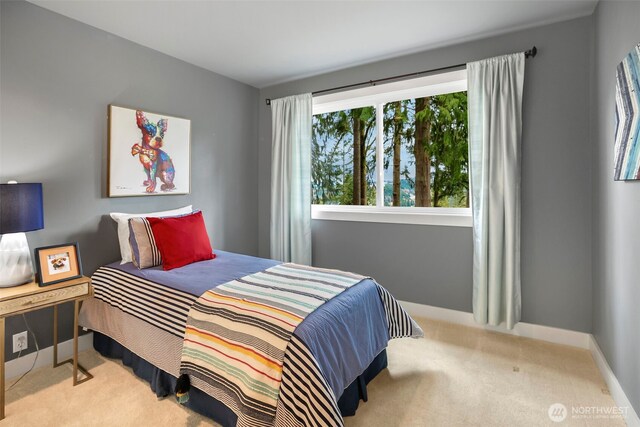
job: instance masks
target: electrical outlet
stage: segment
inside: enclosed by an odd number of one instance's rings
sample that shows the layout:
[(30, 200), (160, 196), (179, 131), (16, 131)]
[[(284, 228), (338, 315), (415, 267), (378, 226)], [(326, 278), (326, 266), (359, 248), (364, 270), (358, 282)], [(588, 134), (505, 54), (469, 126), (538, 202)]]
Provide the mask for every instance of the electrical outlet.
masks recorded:
[(13, 335), (13, 353), (16, 353), (22, 350), (26, 350), (28, 346), (28, 340), (27, 331), (23, 331), (25, 332), (18, 333)]

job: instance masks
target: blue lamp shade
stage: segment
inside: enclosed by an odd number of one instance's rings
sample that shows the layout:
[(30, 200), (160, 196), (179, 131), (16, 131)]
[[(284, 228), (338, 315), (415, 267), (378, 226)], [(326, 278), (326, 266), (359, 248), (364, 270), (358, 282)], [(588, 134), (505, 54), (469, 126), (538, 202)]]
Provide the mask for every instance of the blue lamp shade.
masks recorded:
[(38, 230), (44, 228), (43, 211), (42, 183), (17, 183), (15, 184), (0, 184), (0, 234), (18, 233)]

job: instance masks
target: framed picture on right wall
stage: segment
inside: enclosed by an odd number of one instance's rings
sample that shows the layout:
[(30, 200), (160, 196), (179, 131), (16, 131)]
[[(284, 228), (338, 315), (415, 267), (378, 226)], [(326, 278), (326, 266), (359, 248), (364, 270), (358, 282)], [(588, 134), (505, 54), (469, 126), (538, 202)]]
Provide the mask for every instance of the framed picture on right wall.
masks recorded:
[(615, 181), (640, 180), (640, 44), (637, 44), (617, 67), (616, 82), (616, 123), (615, 146)]

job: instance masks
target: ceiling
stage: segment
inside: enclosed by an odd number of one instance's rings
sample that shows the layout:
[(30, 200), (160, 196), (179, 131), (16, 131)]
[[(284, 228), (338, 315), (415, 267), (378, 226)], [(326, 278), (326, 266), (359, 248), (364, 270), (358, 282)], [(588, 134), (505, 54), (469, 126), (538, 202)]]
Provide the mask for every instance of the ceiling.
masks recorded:
[(259, 88), (286, 81), (438, 47), (591, 14), (598, 0), (515, 0), (485, 1), (478, 0), (380, 1), (351, 0), (347, 1), (317, 1), (295, 0), (283, 1), (155, 0), (31, 0), (32, 3), (185, 61)]

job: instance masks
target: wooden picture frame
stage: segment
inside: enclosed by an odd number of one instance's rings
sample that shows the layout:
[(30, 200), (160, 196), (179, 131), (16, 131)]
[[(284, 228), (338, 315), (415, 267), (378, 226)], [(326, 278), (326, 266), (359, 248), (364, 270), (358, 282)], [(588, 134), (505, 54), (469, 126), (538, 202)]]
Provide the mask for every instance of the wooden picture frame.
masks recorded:
[(76, 242), (59, 245), (55, 245), (37, 248), (34, 251), (35, 255), (38, 283), (40, 287), (46, 286), (72, 279), (78, 278), (82, 276), (82, 268), (78, 242)]
[(191, 180), (191, 121), (187, 119), (109, 104), (108, 115), (108, 164), (107, 193), (108, 197), (121, 197), (163, 195), (181, 195), (190, 194)]

